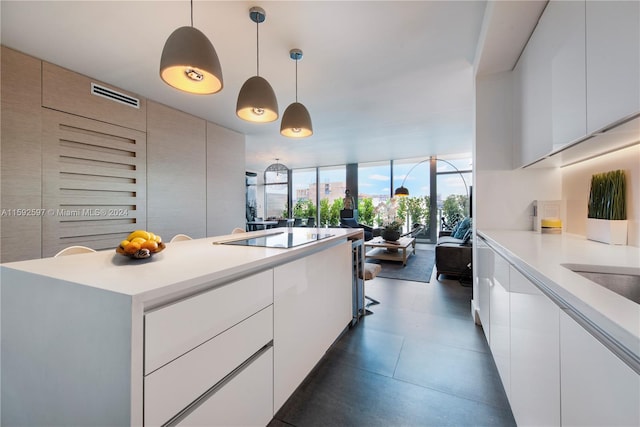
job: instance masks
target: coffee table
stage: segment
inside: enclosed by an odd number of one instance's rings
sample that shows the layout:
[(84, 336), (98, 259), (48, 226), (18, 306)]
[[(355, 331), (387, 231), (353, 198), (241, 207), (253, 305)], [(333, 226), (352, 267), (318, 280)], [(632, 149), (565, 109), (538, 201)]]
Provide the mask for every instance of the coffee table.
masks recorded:
[[(377, 237), (364, 243), (365, 249), (365, 259), (375, 259), (397, 261), (402, 261), (404, 267), (406, 264), (408, 255), (415, 254), (416, 238), (408, 236), (410, 237), (402, 237), (397, 241), (393, 242), (382, 239), (382, 237)], [(408, 254), (408, 250), (412, 251)]]

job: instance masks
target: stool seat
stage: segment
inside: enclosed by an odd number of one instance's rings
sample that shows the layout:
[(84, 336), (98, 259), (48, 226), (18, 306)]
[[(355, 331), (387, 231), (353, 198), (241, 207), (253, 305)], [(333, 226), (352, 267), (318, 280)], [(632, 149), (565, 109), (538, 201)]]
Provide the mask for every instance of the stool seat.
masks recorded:
[(365, 280), (371, 280), (376, 277), (379, 272), (380, 272), (382, 268), (381, 265), (374, 263), (364, 263), (364, 266), (361, 278)]

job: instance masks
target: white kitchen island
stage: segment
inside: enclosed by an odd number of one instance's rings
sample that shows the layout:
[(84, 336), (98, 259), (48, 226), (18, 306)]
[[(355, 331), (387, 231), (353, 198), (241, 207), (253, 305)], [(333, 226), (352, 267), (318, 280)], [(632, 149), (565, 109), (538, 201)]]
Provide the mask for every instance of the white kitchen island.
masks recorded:
[(286, 249), (219, 244), (226, 240), (263, 236), (273, 230), (171, 243), (160, 253), (147, 260), (136, 260), (108, 251), (11, 263), (0, 265), (2, 321), (2, 425), (211, 425), (266, 425), (352, 320), (352, 240), (363, 239), (362, 229), (315, 229), (295, 228), (282, 230), (313, 238), (314, 233), (331, 234), (326, 238)]

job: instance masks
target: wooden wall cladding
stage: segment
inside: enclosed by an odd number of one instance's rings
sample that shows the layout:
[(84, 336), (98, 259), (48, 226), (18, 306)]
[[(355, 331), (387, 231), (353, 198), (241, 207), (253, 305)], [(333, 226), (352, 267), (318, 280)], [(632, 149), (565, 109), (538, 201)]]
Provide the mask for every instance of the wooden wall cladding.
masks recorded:
[(3, 46), (1, 50), (1, 93), (0, 184), (0, 207), (2, 214), (0, 221), (0, 262), (8, 262), (41, 257), (41, 180), (41, 146), (40, 141), (41, 127), (41, 61)]
[(229, 234), (236, 227), (245, 228), (246, 217), (245, 150), (245, 137), (241, 134), (212, 123), (207, 122), (207, 235), (211, 236)]
[(166, 240), (177, 234), (186, 234), (194, 238), (206, 237), (207, 182), (206, 161), (206, 124), (205, 120), (155, 102), (148, 101), (147, 155), (148, 163), (147, 179), (148, 191), (148, 226), (150, 231), (160, 235)]
[(42, 218), (43, 257), (52, 256), (64, 247), (75, 245), (82, 245), (97, 249), (115, 248), (133, 229), (146, 229), (146, 133), (48, 109), (43, 109), (42, 153), (43, 175), (43, 207), (47, 213)]
[[(146, 131), (146, 100), (136, 95), (49, 63), (43, 61), (42, 72), (42, 105), (49, 108), (74, 114), (142, 131)], [(91, 89), (91, 83), (97, 83), (108, 88), (139, 100), (139, 108), (134, 107), (92, 94)]]

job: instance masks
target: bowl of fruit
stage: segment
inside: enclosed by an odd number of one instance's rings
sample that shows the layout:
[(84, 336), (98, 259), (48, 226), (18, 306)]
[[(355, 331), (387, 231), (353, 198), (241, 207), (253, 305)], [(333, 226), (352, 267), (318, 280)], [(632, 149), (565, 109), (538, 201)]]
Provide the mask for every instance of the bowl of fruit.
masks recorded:
[(166, 248), (166, 246), (159, 235), (143, 230), (137, 230), (131, 233), (130, 233), (127, 239), (123, 240), (116, 249), (116, 253), (135, 259), (143, 259), (151, 257), (152, 255), (160, 252)]

